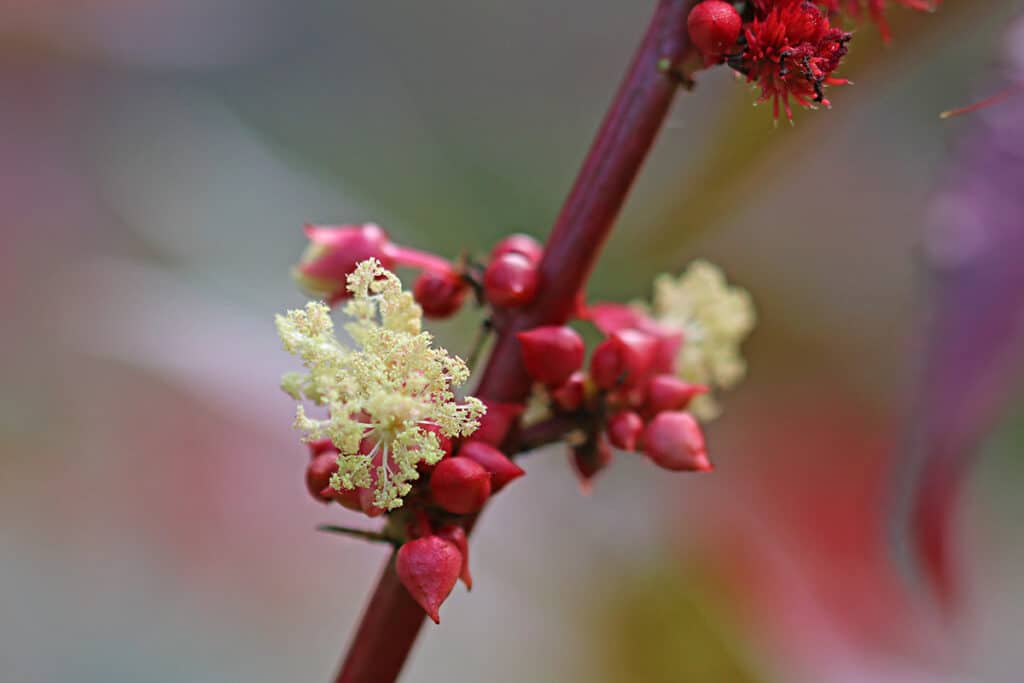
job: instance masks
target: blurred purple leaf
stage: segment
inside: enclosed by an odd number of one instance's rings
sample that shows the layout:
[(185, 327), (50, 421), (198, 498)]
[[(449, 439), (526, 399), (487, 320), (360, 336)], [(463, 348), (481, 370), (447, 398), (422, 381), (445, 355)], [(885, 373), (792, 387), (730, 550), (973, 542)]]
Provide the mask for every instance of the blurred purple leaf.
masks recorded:
[[(952, 562), (950, 524), (958, 493), (983, 440), (1017, 388), (1024, 354), (1024, 97), (1016, 96), (968, 116), (965, 122), (970, 126), (953, 156), (953, 163), (933, 203), (925, 245), (930, 278), (932, 307), (925, 331), (925, 352), (914, 438), (918, 472), (910, 519), (916, 562), (945, 608), (956, 605), (956, 568)], [(1017, 20), (1010, 30), (1011, 82), (1024, 80), (1024, 20)]]

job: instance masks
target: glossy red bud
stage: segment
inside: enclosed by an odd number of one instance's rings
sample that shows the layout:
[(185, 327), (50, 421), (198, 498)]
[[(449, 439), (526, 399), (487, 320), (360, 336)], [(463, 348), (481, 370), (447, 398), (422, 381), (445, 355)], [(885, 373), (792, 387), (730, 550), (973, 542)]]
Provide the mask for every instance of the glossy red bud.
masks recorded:
[(648, 456), (659, 466), (672, 471), (710, 471), (713, 467), (707, 457), (704, 436), (700, 426), (694, 417), (688, 413), (680, 411), (666, 411), (658, 414), (648, 425), (644, 433), (644, 449)]
[(457, 547), (451, 541), (432, 535), (407, 542), (400, 547), (396, 555), (395, 570), (400, 580), (414, 599), (435, 623), (439, 623), (439, 609), (454, 587), (462, 570), (463, 558)]
[(331, 476), (338, 470), (337, 453), (324, 452), (311, 459), (306, 468), (305, 479), (307, 488), (314, 499), (326, 503), (334, 499), (334, 491), (329, 487)]
[(413, 290), (414, 298), (421, 306), (426, 317), (441, 319), (449, 317), (458, 311), (464, 302), (468, 289), (467, 283), (457, 273), (427, 270), (420, 275), (415, 282)]
[(585, 377), (584, 373), (578, 371), (572, 373), (569, 377), (563, 384), (552, 391), (551, 396), (560, 409), (569, 412), (574, 412), (582, 405), (586, 395), (585, 381)]
[(483, 399), (487, 411), (480, 419), (478, 428), (467, 438), (472, 441), (481, 441), (495, 446), (500, 444), (524, 410), (524, 406), (520, 404), (496, 402)]
[(644, 409), (651, 415), (664, 411), (675, 411), (685, 409), (695, 396), (707, 393), (708, 389), (705, 385), (688, 383), (673, 375), (663, 374), (651, 377), (646, 386)]
[(607, 425), (607, 435), (612, 445), (622, 450), (633, 451), (637, 449), (638, 440), (644, 429), (644, 423), (642, 419), (637, 413), (630, 411), (622, 411), (610, 416)]
[(437, 531), (437, 535), (455, 545), (462, 557), (462, 563), (459, 576), (468, 590), (472, 590), (472, 578), (469, 567), (469, 559), (468, 538), (466, 532), (461, 526), (455, 525), (449, 525), (441, 528)]
[(310, 242), (298, 265), (293, 270), (293, 276), (302, 288), (311, 293), (333, 299), (343, 298), (346, 294), (346, 278), (355, 268), (358, 263), (371, 257), (377, 258), (385, 268), (393, 268), (393, 262), (388, 253), (390, 240), (386, 232), (374, 224), (361, 225), (321, 226), (306, 225), (304, 230)]
[(592, 489), (592, 480), (598, 473), (609, 465), (613, 458), (613, 453), (606, 439), (599, 436), (593, 441), (578, 447), (570, 448), (572, 463), (580, 482), (581, 491), (585, 494), (589, 494)]
[(524, 306), (534, 298), (538, 287), (539, 277), (536, 263), (519, 253), (508, 252), (491, 261), (484, 273), (484, 289), (487, 300), (497, 307), (512, 308)]
[(739, 13), (731, 3), (718, 0), (706, 0), (695, 5), (688, 17), (688, 31), (694, 45), (705, 55), (719, 55), (730, 52), (738, 40), (742, 26), (742, 20)]
[(566, 326), (542, 326), (517, 334), (524, 364), (528, 373), (533, 379), (551, 387), (560, 386), (568, 380), (572, 373), (580, 369), (584, 356), (584, 342), (578, 333)]
[(531, 236), (523, 234), (513, 234), (501, 240), (494, 248), (491, 253), (491, 259), (494, 260), (507, 253), (515, 253), (526, 257), (531, 263), (538, 264), (543, 255), (543, 248), (541, 244)]
[(594, 350), (590, 364), (590, 373), (596, 384), (606, 390), (636, 386), (646, 380), (655, 365), (658, 352), (658, 340), (650, 335), (631, 329), (625, 329), (614, 332)]
[(447, 511), (456, 514), (471, 514), (479, 511), (491, 493), (491, 475), (482, 465), (468, 458), (456, 457), (443, 460), (435, 467), (430, 480), (430, 489), (435, 503)]
[(319, 455), (326, 452), (338, 453), (338, 450), (330, 439), (322, 439), (318, 440), (307, 442), (311, 458), (314, 458)]
[(458, 452), (458, 459), (464, 458), (474, 461), (485, 469), (491, 475), (491, 494), (496, 493), (511, 481), (524, 475), (525, 471), (517, 465), (503, 453), (489, 444), (479, 441), (470, 441), (463, 444)]

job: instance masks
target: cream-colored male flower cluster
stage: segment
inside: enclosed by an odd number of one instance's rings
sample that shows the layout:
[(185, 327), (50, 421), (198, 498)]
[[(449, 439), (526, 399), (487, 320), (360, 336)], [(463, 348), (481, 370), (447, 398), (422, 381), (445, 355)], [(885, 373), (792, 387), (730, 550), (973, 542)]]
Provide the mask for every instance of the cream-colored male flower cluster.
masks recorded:
[(290, 373), (282, 379), (282, 388), (297, 400), (307, 399), (328, 409), (328, 419), (319, 420), (308, 417), (302, 405), (298, 405), (295, 426), (306, 433), (304, 440), (329, 438), (339, 450), (339, 468), (330, 485), (338, 491), (366, 487), (374, 490), (374, 505), (384, 509), (398, 508), (417, 476), (418, 463), (435, 464), (444, 454), (431, 427), (436, 425), (446, 437), (466, 436), (476, 430), (486, 407), (472, 396), (459, 405), (451, 389), (467, 381), (470, 371), (461, 359), (449, 356), (444, 349), (431, 347), (432, 335), (421, 330), (422, 311), (409, 292), (402, 292), (400, 280), (373, 258), (361, 262), (347, 280), (351, 298), (343, 310), (352, 320), (344, 327), (359, 348), (347, 349), (336, 339), (328, 307), (318, 302), (275, 318), (285, 350), (300, 357), (308, 373)]
[[(710, 262), (697, 259), (677, 278), (664, 274), (655, 279), (653, 301), (650, 312), (658, 322), (681, 329), (685, 337), (677, 361), (677, 372), (683, 380), (722, 389), (732, 388), (742, 380), (747, 371), (739, 346), (755, 327), (756, 316), (752, 298), (746, 290), (728, 284), (722, 270)], [(709, 394), (695, 398), (690, 408), (700, 419), (711, 420), (721, 412), (718, 404)]]

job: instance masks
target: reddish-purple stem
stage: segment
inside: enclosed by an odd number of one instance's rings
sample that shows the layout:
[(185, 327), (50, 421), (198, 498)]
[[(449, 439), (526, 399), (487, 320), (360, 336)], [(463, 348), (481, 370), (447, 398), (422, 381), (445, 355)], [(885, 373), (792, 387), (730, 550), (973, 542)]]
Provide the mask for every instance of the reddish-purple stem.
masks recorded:
[[(660, 0), (648, 29), (548, 239), (540, 266), (541, 284), (537, 298), (530, 306), (509, 317), (498, 331), (498, 339), (475, 395), (486, 400), (521, 403), (529, 393), (531, 383), (522, 365), (515, 332), (547, 324), (562, 324), (572, 315), (587, 278), (666, 117), (679, 82), (667, 68), (682, 63), (688, 44), (686, 19), (693, 0)], [(401, 584), (394, 571), (392, 556), (368, 605), (335, 683), (390, 683), (398, 677), (426, 615)]]

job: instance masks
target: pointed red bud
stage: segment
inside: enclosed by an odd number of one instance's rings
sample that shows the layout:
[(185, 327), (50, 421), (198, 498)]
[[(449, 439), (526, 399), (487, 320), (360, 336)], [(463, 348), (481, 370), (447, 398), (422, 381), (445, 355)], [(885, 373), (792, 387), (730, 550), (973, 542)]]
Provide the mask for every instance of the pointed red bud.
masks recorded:
[(574, 412), (582, 405), (586, 395), (585, 382), (585, 377), (584, 373), (578, 371), (572, 373), (566, 381), (560, 386), (551, 392), (552, 397), (560, 409), (569, 412)]
[(512, 308), (524, 306), (534, 298), (538, 287), (539, 277), (536, 263), (519, 253), (508, 252), (491, 261), (484, 273), (484, 290), (487, 298), (495, 307)]
[(395, 568), (397, 575), (410, 594), (435, 623), (439, 623), (439, 609), (454, 587), (459, 577), (463, 562), (462, 555), (454, 544), (437, 536), (428, 536), (404, 543), (397, 552)]
[(685, 409), (695, 396), (707, 393), (708, 389), (705, 385), (693, 384), (684, 381), (673, 375), (662, 374), (651, 377), (646, 386), (646, 395), (644, 405), (645, 410), (648, 414), (653, 415), (663, 411), (676, 411)]
[(479, 511), (491, 493), (491, 475), (482, 465), (468, 458), (457, 457), (444, 459), (435, 468), (430, 479), (430, 488), (435, 503), (447, 511), (456, 514), (471, 514)]
[(500, 451), (489, 444), (479, 441), (470, 441), (463, 444), (458, 452), (458, 459), (463, 458), (474, 461), (485, 469), (491, 476), (491, 494), (496, 493), (511, 481), (524, 475), (525, 471), (517, 465)]
[(522, 404), (497, 402), (483, 399), (487, 411), (480, 419), (478, 428), (467, 438), (473, 441), (481, 441), (493, 445), (499, 445), (504, 439), (525, 408)]
[(695, 5), (688, 16), (688, 32), (693, 43), (704, 55), (720, 55), (731, 51), (739, 37), (742, 26), (742, 19), (739, 13), (731, 3), (720, 0), (706, 0)]
[(655, 364), (658, 353), (659, 341), (650, 335), (631, 329), (625, 329), (614, 332), (596, 348), (591, 358), (590, 369), (591, 376), (600, 387), (606, 390), (635, 386), (646, 380)]
[(666, 411), (658, 414), (648, 425), (644, 435), (644, 447), (647, 454), (658, 466), (675, 471), (707, 471), (714, 469), (707, 457), (704, 436), (700, 426), (693, 416), (688, 413), (680, 411)]
[(334, 499), (334, 491), (329, 487), (331, 476), (338, 470), (337, 453), (324, 452), (311, 459), (306, 469), (305, 477), (307, 488), (314, 499), (326, 503)]
[(582, 366), (584, 355), (584, 343), (579, 334), (567, 326), (542, 326), (517, 334), (524, 363), (528, 372), (532, 378), (550, 387), (560, 386), (568, 380), (571, 374)]
[(425, 317), (443, 319), (451, 316), (459, 310), (468, 292), (468, 285), (456, 272), (444, 272), (433, 270), (427, 270), (420, 275), (415, 282), (413, 291), (415, 300), (421, 305)]
[(538, 264), (543, 255), (543, 246), (533, 238), (524, 234), (513, 234), (501, 240), (494, 248), (491, 253), (491, 259), (494, 260), (507, 253), (515, 253), (526, 257), (531, 263)]
[(637, 413), (630, 411), (621, 411), (610, 417), (607, 424), (607, 433), (611, 444), (620, 449), (628, 451), (636, 451), (638, 440), (644, 429), (644, 423), (642, 419)]
[(365, 225), (323, 226), (306, 225), (304, 229), (310, 243), (292, 274), (299, 286), (309, 293), (327, 298), (340, 298), (345, 296), (348, 275), (353, 271), (358, 263), (372, 257), (377, 258), (386, 269), (394, 266), (388, 252), (390, 241), (387, 233), (375, 225)]
[(472, 590), (472, 578), (469, 567), (469, 559), (468, 538), (466, 532), (461, 526), (455, 525), (443, 526), (438, 530), (437, 535), (455, 545), (462, 557), (462, 563), (459, 576), (468, 590)]
[(610, 464), (613, 458), (613, 454), (606, 439), (599, 436), (594, 440), (581, 446), (571, 448), (571, 460), (580, 482), (581, 491), (585, 494), (589, 494), (592, 488), (592, 478)]

